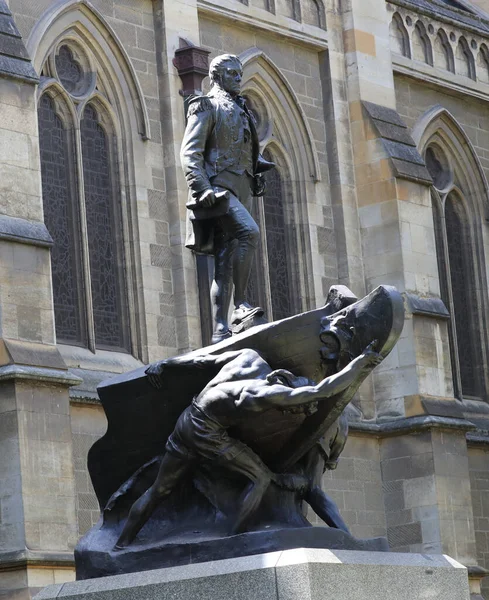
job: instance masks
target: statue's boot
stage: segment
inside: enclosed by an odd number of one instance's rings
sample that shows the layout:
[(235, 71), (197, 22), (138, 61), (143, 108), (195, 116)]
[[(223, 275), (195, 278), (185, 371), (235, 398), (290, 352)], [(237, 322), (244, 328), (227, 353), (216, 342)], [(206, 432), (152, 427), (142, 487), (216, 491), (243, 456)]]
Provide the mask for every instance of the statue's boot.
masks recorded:
[(216, 344), (232, 336), (231, 330), (227, 329), (226, 330), (214, 332), (212, 338), (211, 342), (212, 344)]
[(261, 154), (259, 154), (255, 171), (255, 174), (261, 174), (266, 172), (276, 167), (275, 163), (271, 161), (267, 161)]
[(243, 322), (254, 317), (262, 317), (264, 314), (264, 309), (260, 307), (253, 307), (246, 303), (240, 305), (233, 311), (231, 319), (231, 325), (235, 326)]

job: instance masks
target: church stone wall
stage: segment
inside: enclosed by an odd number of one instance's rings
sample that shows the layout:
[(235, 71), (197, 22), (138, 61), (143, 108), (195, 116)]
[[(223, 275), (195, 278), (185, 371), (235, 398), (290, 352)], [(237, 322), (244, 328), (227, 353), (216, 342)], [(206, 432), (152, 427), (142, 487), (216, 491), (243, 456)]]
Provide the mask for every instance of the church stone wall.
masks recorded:
[(460, 95), (448, 92), (439, 87), (427, 85), (417, 80), (398, 75), (395, 78), (397, 105), (397, 110), (408, 126), (412, 128), (424, 112), (436, 105), (441, 105), (451, 113), (461, 126), (475, 148), (479, 160), (486, 176), (489, 177), (489, 103), (480, 99), (472, 98), (468, 95)]
[[(489, 569), (489, 449), (482, 447), (470, 447), (468, 452), (471, 489), (477, 552), (477, 556), (478, 564), (485, 569)], [(484, 598), (489, 597), (489, 577), (483, 580), (482, 587)]]
[(92, 527), (96, 524), (100, 516), (100, 508), (90, 478), (87, 468), (87, 459), (89, 448), (106, 432), (107, 422), (103, 409), (98, 405), (72, 404), (70, 413), (71, 417), (73, 448), (73, 462), (75, 481), (78, 538), (80, 538)]
[[(133, 153), (134, 169), (131, 175), (132, 160), (128, 162), (129, 169), (128, 187), (133, 221), (130, 226), (139, 238), (130, 240), (136, 242), (134, 270), (140, 271), (143, 285), (134, 295), (142, 293), (130, 309), (139, 321), (144, 323), (140, 331), (132, 331), (134, 347), (139, 346), (138, 357), (146, 361), (165, 355), (175, 354), (178, 349), (175, 324), (174, 277), (172, 270), (172, 256), (169, 233), (171, 226), (167, 208), (162, 126), (156, 48), (157, 32), (152, 2), (148, 0), (135, 1), (95, 0), (91, 4), (105, 22), (100, 29), (100, 41), (104, 38), (103, 28), (105, 24), (112, 29), (117, 40), (127, 53), (142, 91), (149, 121), (149, 139), (141, 146), (141, 138), (137, 139), (139, 146), (131, 145), (131, 140), (125, 139), (129, 158)], [(59, 3), (46, 0), (31, 2), (27, 0), (11, 1), (11, 11), (26, 42), (48, 9), (55, 10)], [(133, 98), (125, 97), (129, 111), (134, 111)], [(31, 57), (40, 61), (44, 57)], [(132, 131), (132, 135), (136, 137), (138, 132)], [(95, 23), (96, 17), (90, 16)]]
[[(368, 538), (387, 535), (387, 531), (382, 480), (379, 438), (351, 433), (336, 470), (326, 472), (323, 481), (324, 490), (330, 495), (337, 504), (342, 515), (354, 536), (361, 538)], [(310, 510), (307, 517), (315, 524), (321, 524)]]
[[(177, 156), (183, 125), (183, 103), (178, 94), (179, 79), (170, 65), (176, 46), (172, 37), (186, 37), (186, 28), (194, 26), (177, 15), (181, 3), (144, 0), (90, 0), (113, 31), (131, 61), (147, 107), (150, 140), (138, 142), (145, 150), (132, 157), (135, 175), (127, 184), (133, 195), (133, 240), (140, 261), (130, 273), (141, 271), (143, 303), (137, 308), (143, 313), (140, 358), (146, 362), (174, 354), (193, 345), (196, 339), (178, 342), (178, 319), (192, 329), (198, 330), (198, 308), (194, 273), (188, 265), (194, 260), (185, 249), (179, 254), (183, 234), (177, 221), (185, 211), (184, 202), (171, 212), (170, 202), (179, 204), (183, 178), (179, 164), (173, 165), (168, 148)], [(387, 535), (394, 550), (442, 550), (442, 541), (470, 558), (469, 538), (460, 527), (471, 520), (465, 496), (471, 493), (479, 565), (489, 567), (489, 452), (481, 447), (469, 447), (470, 485), (465, 470), (465, 439), (463, 431), (454, 442), (452, 436), (418, 434), (405, 441), (360, 433), (357, 428), (350, 436), (337, 470), (324, 474), (324, 489), (335, 500), (353, 535), (364, 538)], [(250, 0), (249, 7), (230, 0), (215, 2), (216, 12), (195, 9), (195, 42), (211, 51), (211, 58), (223, 52), (242, 53), (256, 47), (280, 70), (305, 120), (318, 172), (302, 172), (308, 191), (300, 225), (311, 239), (301, 247), (303, 262), (312, 261), (313, 296), (309, 299), (314, 306), (322, 303), (330, 285), (338, 282), (337, 232), (341, 225), (333, 217), (328, 161), (337, 150), (326, 135), (324, 105), (328, 103), (328, 60), (322, 30), (316, 31), (316, 42), (297, 39), (297, 31), (311, 32), (310, 24), (298, 24), (292, 1), (276, 0), (276, 16), (264, 10), (270, 4), (264, 0)], [(26, 451), (22, 458), (18, 438), (33, 440), (31, 447), (43, 447), (40, 457), (51, 454), (59, 439), (39, 439), (27, 400), (13, 411), (14, 390), (5, 387), (0, 404), (0, 480), (10, 491), (0, 490), (1, 532), (10, 537), (0, 541), (0, 550), (19, 548), (38, 539), (37, 546), (50, 550), (66, 546), (66, 527), (53, 528), (48, 519), (52, 503), (49, 497), (40, 510), (34, 494), (45, 484)], [(97, 521), (100, 512), (86, 468), (87, 450), (105, 432), (106, 420), (100, 405), (83, 403), (83, 393), (74, 391), (69, 412), (67, 399), (62, 416), (65, 450), (57, 452), (63, 459), (58, 466), (75, 492), (76, 513), (65, 520), (79, 538)], [(484, 172), (489, 178), (489, 113), (486, 101), (456, 94), (417, 79), (395, 75), (396, 109), (410, 128), (428, 108), (440, 103), (453, 114), (474, 146)], [(350, 29), (344, 32), (329, 30), (330, 51), (339, 73), (334, 119), (327, 132), (341, 131), (340, 142), (350, 143), (350, 119), (355, 107), (347, 105), (346, 78), (351, 77), (353, 54), (364, 53), (369, 65), (375, 52), (385, 58), (388, 50), (370, 32)], [(30, 311), (28, 320), (2, 304), (4, 336), (54, 343), (51, 303), (38, 327)], [(50, 294), (47, 250), (36, 250), (35, 269), (27, 263), (23, 246), (3, 244), (4, 270), (9, 269), (9, 280), (24, 281), (26, 271), (36, 271), (45, 296)], [(45, 12), (61, 4), (56, 0), (9, 0), (10, 8), (26, 43)], [(22, 97), (15, 84), (9, 84), (1, 101), (26, 112), (21, 125), (36, 144), (35, 93)], [(13, 575), (1, 574), (11, 589), (36, 588), (56, 581), (56, 572), (38, 569), (29, 576), (19, 570), (18, 577), (27, 578), (21, 584), (9, 582)], [(232, 4), (236, 12), (246, 11), (270, 24), (281, 24), (282, 34), (224, 17), (222, 11)], [(84, 371), (100, 372), (99, 355), (71, 361), (64, 351), (64, 360), (82, 376)], [(439, 341), (428, 325), (428, 318), (417, 318), (415, 326), (433, 347)], [(341, 165), (347, 168), (341, 183), (355, 187), (355, 173), (339, 153)], [(357, 257), (362, 251), (350, 240), (341, 259)], [(396, 367), (392, 385), (404, 404), (402, 384)], [(176, 281), (181, 295), (192, 305), (193, 315), (175, 299)], [(137, 365), (115, 361), (106, 371), (129, 370)], [(37, 413), (42, 395), (48, 407), (53, 390), (37, 391)], [(361, 19), (356, 18), (354, 27), (375, 28), (361, 11)], [(32, 488), (21, 489), (20, 468), (29, 476)], [(411, 341), (404, 337), (396, 352), (412, 352)], [(336, 2), (324, 2), (331, 20), (337, 16)], [(27, 499), (25, 516), (18, 511), (23, 492)], [(32, 194), (39, 200), (39, 174), (29, 184), (38, 186)], [(357, 13), (367, 5), (363, 0), (351, 3)], [(453, 474), (454, 455), (462, 466), (459, 475)], [(372, 91), (360, 98), (384, 102)], [(379, 407), (383, 397), (379, 384), (374, 389)], [(426, 361), (436, 363), (439, 357), (433, 349)], [(13, 331), (19, 321), (31, 331)], [(443, 440), (455, 447), (457, 452), (447, 452)], [(369, 74), (360, 62), (359, 79)], [(464, 496), (457, 506), (454, 500), (457, 490)], [(392, 410), (392, 394), (389, 388), (387, 409)], [(293, 118), (283, 106), (283, 120)], [(375, 408), (363, 415), (374, 420)], [(386, 67), (383, 75), (390, 80), (391, 72)], [(343, 35), (349, 56), (343, 54)], [(489, 5), (485, 0), (475, 0), (477, 5)], [(310, 510), (310, 521), (320, 524)], [(291, 157), (295, 148), (284, 148)], [(292, 36), (285, 36), (287, 22)], [(159, 5), (166, 7), (159, 16)], [(432, 371), (427, 380), (435, 381)], [(350, 67), (344, 75), (342, 65)], [(449, 349), (442, 348), (446, 359)]]

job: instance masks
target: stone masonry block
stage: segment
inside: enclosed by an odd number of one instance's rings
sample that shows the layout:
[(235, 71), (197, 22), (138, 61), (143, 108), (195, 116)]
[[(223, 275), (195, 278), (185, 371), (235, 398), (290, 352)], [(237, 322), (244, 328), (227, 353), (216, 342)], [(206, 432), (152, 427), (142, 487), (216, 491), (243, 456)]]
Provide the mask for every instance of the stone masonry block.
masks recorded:
[(411, 477), (411, 457), (402, 457), (400, 458), (395, 458), (382, 461), (382, 477), (383, 481), (387, 481), (398, 480), (402, 481)]
[(20, 339), (31, 341), (42, 342), (42, 333), (41, 310), (31, 307), (17, 306), (18, 330), (18, 334)]
[(413, 434), (407, 436), (386, 438), (381, 441), (380, 448), (380, 453), (383, 460), (385, 459), (412, 456), (415, 454), (424, 454), (432, 450), (431, 440), (431, 436), (429, 432), (421, 432), (423, 433)]
[(385, 509), (387, 513), (396, 513), (404, 509), (405, 506), (404, 501), (404, 494), (403, 490), (399, 490), (391, 493), (385, 492), (384, 495), (384, 503)]
[(25, 548), (25, 536), (23, 524), (21, 523), (6, 524), (0, 523), (0, 551), (6, 551), (19, 550)]
[(408, 509), (391, 512), (386, 512), (386, 521), (387, 527), (396, 527), (404, 525), (412, 524), (415, 520), (413, 516), (413, 511)]
[(395, 527), (387, 527), (387, 534), (389, 545), (392, 549), (394, 549), (400, 546), (407, 546), (412, 544), (421, 543), (422, 541), (421, 523), (409, 523), (411, 524), (402, 525)]
[(172, 265), (172, 261), (171, 248), (155, 244), (150, 244), (151, 265), (168, 269), (170, 269)]
[(435, 479), (434, 475), (423, 477), (407, 480), (404, 483), (404, 488), (406, 508), (413, 508), (419, 506), (429, 506), (437, 503), (437, 489), (438, 479), (435, 484)]
[(157, 325), (158, 345), (165, 347), (176, 347), (176, 336), (175, 325), (173, 317), (163, 316), (158, 316), (157, 321)]

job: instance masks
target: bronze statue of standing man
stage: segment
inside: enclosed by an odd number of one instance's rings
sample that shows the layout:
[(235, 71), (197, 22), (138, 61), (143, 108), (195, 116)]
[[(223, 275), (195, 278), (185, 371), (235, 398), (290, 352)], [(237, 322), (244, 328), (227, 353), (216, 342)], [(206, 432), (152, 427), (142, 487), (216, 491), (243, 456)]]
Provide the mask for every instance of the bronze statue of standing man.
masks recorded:
[(258, 138), (253, 117), (239, 93), (242, 79), (242, 64), (237, 56), (227, 54), (216, 57), (211, 63), (209, 72), (212, 88), (208, 95), (196, 97), (190, 101), (187, 115), (188, 120), (181, 150), (181, 159), (190, 192), (188, 207), (190, 211), (190, 226), (186, 246), (195, 252), (214, 256), (214, 278), (211, 289), (211, 298), (213, 314), (213, 344), (231, 336), (228, 320), (229, 309), (234, 287), (234, 309), (231, 319), (231, 324), (237, 324), (248, 318), (263, 314), (263, 309), (250, 306), (246, 301), (245, 296), (254, 254), (259, 242), (259, 229), (251, 214), (252, 197), (263, 195), (265, 186), (262, 173), (275, 166), (260, 155)]

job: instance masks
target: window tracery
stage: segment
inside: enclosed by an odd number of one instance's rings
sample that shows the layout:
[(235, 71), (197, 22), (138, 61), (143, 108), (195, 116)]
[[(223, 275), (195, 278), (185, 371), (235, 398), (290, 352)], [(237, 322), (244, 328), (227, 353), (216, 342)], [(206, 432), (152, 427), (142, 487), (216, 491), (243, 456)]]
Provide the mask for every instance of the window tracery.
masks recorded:
[(326, 30), (325, 20), (324, 7), (321, 0), (303, 0), (301, 8), (301, 12), (302, 22), (306, 24), (312, 25)]
[(475, 351), (474, 339), (472, 333), (473, 326), (470, 307), (472, 302), (471, 296), (472, 278), (471, 274), (472, 270), (471, 252), (467, 218), (462, 202), (455, 192), (451, 192), (445, 199), (445, 225), (446, 229), (450, 284), (452, 291), (453, 310), (455, 318), (455, 326), (462, 391), (465, 396), (475, 397), (480, 396), (477, 368), (478, 361)]
[(489, 83), (489, 51), (486, 45), (482, 44), (479, 51), (477, 55), (477, 74), (478, 80), (484, 83)]
[(50, 54), (43, 68), (39, 106), (39, 132), (41, 151), (41, 167), (45, 221), (55, 243), (52, 252), (53, 291), (57, 338), (61, 342), (85, 346), (94, 352), (96, 348), (129, 350), (129, 340), (122, 232), (122, 216), (120, 202), (120, 185), (117, 168), (117, 142), (110, 103), (101, 93), (96, 70), (88, 53), (72, 40), (63, 40)]
[(455, 56), (456, 69), (456, 73), (472, 79), (476, 79), (474, 61), (473, 55), (468, 45), (467, 40), (463, 37), (461, 37), (458, 43)]
[(44, 94), (40, 100), (38, 113), (40, 136), (40, 153), (42, 168), (42, 187), (44, 203), (44, 217), (45, 223), (53, 238), (54, 244), (51, 252), (52, 262), (52, 279), (56, 328), (58, 339), (73, 344), (83, 344), (85, 340), (82, 318), (83, 312), (77, 272), (78, 254), (75, 242), (78, 236), (78, 221), (73, 197), (71, 177), (72, 167), (69, 162), (69, 157), (73, 154), (72, 137), (56, 112), (54, 101), (48, 94)]
[(392, 50), (397, 53), (408, 58), (411, 58), (411, 53), (409, 39), (409, 35), (400, 15), (396, 12), (393, 16), (390, 26), (390, 38)]
[[(284, 203), (286, 201), (284, 179), (279, 166), (270, 172), (267, 179), (267, 190), (263, 199), (263, 209), (265, 220), (265, 234), (267, 247), (268, 267), (270, 282), (270, 290), (273, 319), (282, 319), (292, 315), (293, 311), (291, 292), (293, 288), (290, 271), (290, 264), (288, 260), (288, 254), (293, 248), (287, 245), (287, 227)], [(271, 161), (275, 158), (270, 151), (265, 150), (264, 159)]]
[(422, 21), (418, 21), (415, 26), (413, 33), (412, 45), (413, 47), (413, 59), (433, 66), (433, 61), (431, 43), (425, 27)]
[(477, 326), (478, 316), (475, 304), (477, 294), (473, 284), (476, 280), (475, 267), (474, 243), (470, 223), (470, 214), (449, 157), (438, 145), (432, 143), (425, 152), (426, 165), (433, 178), (434, 186), (433, 207), (438, 263), (442, 297), (450, 313), (449, 327), (453, 378), (456, 397), (461, 398), (482, 398), (484, 394), (484, 377), (482, 359), (479, 350), (481, 345)]
[(60, 48), (58, 53), (55, 58), (56, 69), (59, 79), (66, 90), (70, 93), (75, 92), (83, 77), (83, 72), (81, 67), (78, 62), (74, 60), (73, 53), (67, 45), (60, 46)]
[(443, 29), (439, 29), (435, 38), (434, 51), (434, 66), (451, 72), (455, 72), (453, 51), (446, 33)]
[[(255, 256), (255, 260), (247, 290), (248, 301), (255, 305), (263, 305), (270, 320), (282, 319), (292, 315), (297, 308), (294, 293), (298, 286), (294, 285), (293, 264), (297, 253), (294, 239), (295, 231), (290, 214), (291, 199), (288, 195), (291, 186), (287, 170), (269, 144), (262, 153), (265, 159), (276, 163), (277, 167), (267, 173), (267, 189), (263, 198), (254, 199), (253, 215), (261, 230), (261, 247)], [(271, 136), (268, 112), (265, 104), (258, 95), (247, 95), (247, 103), (256, 121), (259, 138), (262, 145), (266, 145)]]

